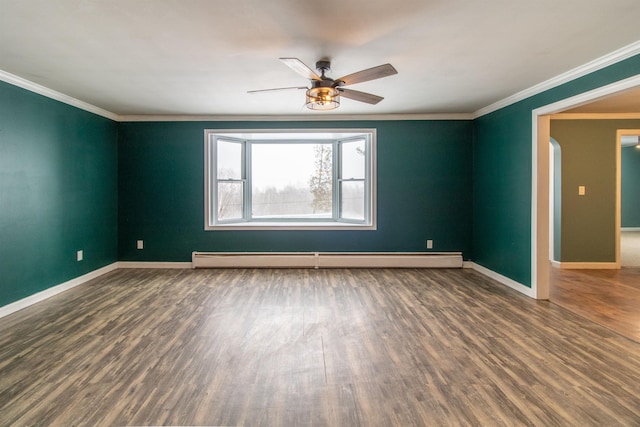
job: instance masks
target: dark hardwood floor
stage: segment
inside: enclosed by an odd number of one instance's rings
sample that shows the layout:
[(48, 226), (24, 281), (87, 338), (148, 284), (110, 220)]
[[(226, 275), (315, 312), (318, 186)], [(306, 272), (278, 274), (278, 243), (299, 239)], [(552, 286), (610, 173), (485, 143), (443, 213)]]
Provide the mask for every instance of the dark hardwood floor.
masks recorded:
[(484, 425), (587, 426), (640, 425), (640, 344), (554, 304), (527, 298), (471, 270), (118, 270), (0, 320), (0, 426), (223, 425), (316, 425), (339, 426)]
[(630, 268), (624, 267), (619, 270), (570, 270), (553, 268), (551, 272), (550, 301), (636, 341), (640, 343), (640, 268)]

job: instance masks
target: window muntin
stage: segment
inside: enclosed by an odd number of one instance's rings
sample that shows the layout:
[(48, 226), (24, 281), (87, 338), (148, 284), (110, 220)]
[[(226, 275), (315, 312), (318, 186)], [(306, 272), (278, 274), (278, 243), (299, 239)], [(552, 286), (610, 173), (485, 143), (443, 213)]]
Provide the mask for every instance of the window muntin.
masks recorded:
[(340, 142), (340, 171), (339, 176), (340, 218), (344, 220), (353, 221), (364, 221), (366, 217), (366, 213), (364, 209), (366, 205), (366, 171), (367, 145), (365, 139), (360, 138)]
[(263, 228), (268, 229), (375, 229), (375, 129), (364, 130), (328, 131), (312, 131), (298, 130), (294, 132), (274, 131), (205, 131), (206, 170), (205, 177), (205, 229)]
[(243, 204), (246, 179), (243, 165), (244, 149), (244, 142), (220, 139), (216, 143), (215, 153), (216, 163), (216, 193), (215, 197), (217, 209), (216, 221), (221, 223), (229, 221), (240, 220), (244, 217), (243, 209), (244, 203)]

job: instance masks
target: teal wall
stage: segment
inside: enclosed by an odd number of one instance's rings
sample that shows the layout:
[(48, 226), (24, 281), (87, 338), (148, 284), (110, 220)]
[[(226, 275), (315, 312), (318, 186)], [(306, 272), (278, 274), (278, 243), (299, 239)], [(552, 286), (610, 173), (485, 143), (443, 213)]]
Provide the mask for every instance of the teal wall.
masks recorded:
[[(5, 83), (0, 81), (0, 307), (114, 262), (117, 257), (117, 125), (109, 120)], [(76, 250), (84, 250), (84, 261), (76, 262)]]
[(483, 116), (475, 120), (475, 137), (473, 153), (473, 250), (474, 262), (520, 283), (531, 286), (532, 133), (532, 110), (637, 74), (640, 69), (640, 54), (633, 57)]
[[(192, 250), (221, 251), (426, 251), (425, 239), (434, 239), (434, 251), (462, 251), (465, 258), (525, 285), (531, 285), (531, 159), (532, 109), (638, 74), (640, 56), (636, 56), (471, 121), (247, 122), (178, 122), (118, 123), (4, 83), (0, 82), (0, 302), (0, 307), (119, 260), (158, 261), (188, 261)], [(370, 231), (203, 231), (203, 129), (208, 128), (281, 128), (374, 127), (378, 129), (378, 230)], [(77, 262), (74, 256), (79, 248), (85, 251), (85, 261)], [(135, 240), (145, 239), (145, 250), (135, 250)]]
[(623, 147), (621, 154), (621, 223), (622, 227), (632, 227), (636, 228), (640, 227), (640, 148), (634, 147)]
[[(119, 123), (119, 259), (126, 261), (190, 261), (191, 251), (426, 251), (425, 239), (434, 239), (434, 251), (461, 251), (466, 259), (471, 258), (471, 209), (472, 121), (342, 121), (338, 122), (170, 122)], [(241, 129), (258, 128), (377, 128), (377, 231), (204, 231), (204, 129)], [(137, 239), (145, 240), (145, 250), (136, 250)]]

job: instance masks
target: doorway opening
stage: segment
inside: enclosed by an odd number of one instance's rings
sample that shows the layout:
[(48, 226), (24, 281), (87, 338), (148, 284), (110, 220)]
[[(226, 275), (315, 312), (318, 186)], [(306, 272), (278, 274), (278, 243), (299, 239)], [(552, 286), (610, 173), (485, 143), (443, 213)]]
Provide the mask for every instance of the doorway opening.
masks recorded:
[[(563, 301), (556, 291), (561, 288), (562, 282), (569, 285), (563, 289), (570, 298), (576, 313), (603, 325), (636, 341), (640, 341), (640, 330), (637, 326), (640, 322), (640, 267), (624, 267), (619, 270), (562, 270), (551, 266), (552, 260), (559, 255), (555, 253), (554, 238), (559, 233), (554, 228), (554, 218), (551, 209), (553, 205), (553, 177), (551, 173), (553, 152), (550, 148), (551, 128), (551, 117), (561, 112), (565, 114), (567, 110), (632, 90), (640, 90), (640, 75), (538, 109), (533, 111), (533, 158), (532, 265), (532, 282), (535, 296), (539, 299), (549, 299), (559, 305), (564, 305)], [(620, 196), (618, 196), (616, 235), (616, 259), (620, 261), (620, 256), (625, 250), (625, 244), (620, 237), (621, 232), (620, 211)], [(605, 118), (640, 119), (640, 109), (632, 111), (611, 113), (603, 113)], [(623, 136), (633, 133), (632, 129), (618, 132), (618, 141)], [(620, 155), (617, 155), (618, 181), (620, 178)], [(583, 113), (575, 113), (574, 118), (585, 118)], [(553, 284), (559, 284), (557, 288), (553, 286), (553, 296), (550, 292)], [(626, 232), (631, 230), (622, 230), (623, 239)], [(620, 181), (616, 184), (620, 190)]]

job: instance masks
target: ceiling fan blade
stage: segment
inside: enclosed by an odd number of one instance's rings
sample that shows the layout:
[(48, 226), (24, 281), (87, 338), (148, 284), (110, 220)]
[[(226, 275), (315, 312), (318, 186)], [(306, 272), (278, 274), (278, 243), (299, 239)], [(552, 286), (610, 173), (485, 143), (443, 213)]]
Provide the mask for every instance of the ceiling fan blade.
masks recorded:
[(321, 80), (321, 77), (310, 68), (297, 58), (279, 58), (284, 64), (288, 66), (293, 70), (304, 77), (311, 80)]
[(397, 70), (390, 64), (386, 64), (356, 72), (334, 80), (337, 82), (339, 81), (346, 85), (350, 85), (363, 82), (381, 78), (397, 74)]
[(309, 88), (305, 87), (284, 87), (282, 88), (276, 88), (257, 90), (251, 90), (246, 92), (249, 93), (256, 93), (273, 91), (290, 90), (296, 89), (297, 90), (303, 89), (306, 90)]
[(349, 89), (337, 88), (341, 96), (361, 102), (375, 105), (385, 98), (376, 95), (359, 91), (351, 90)]

